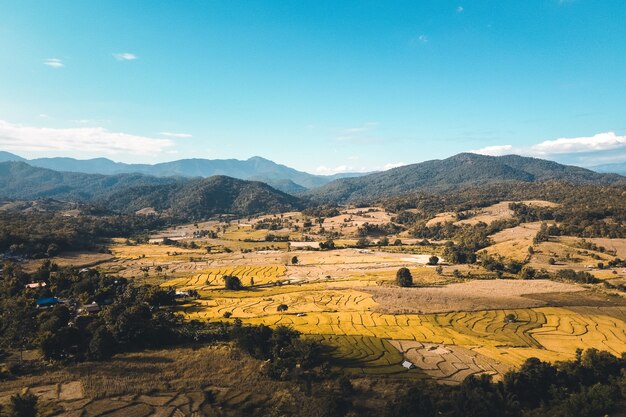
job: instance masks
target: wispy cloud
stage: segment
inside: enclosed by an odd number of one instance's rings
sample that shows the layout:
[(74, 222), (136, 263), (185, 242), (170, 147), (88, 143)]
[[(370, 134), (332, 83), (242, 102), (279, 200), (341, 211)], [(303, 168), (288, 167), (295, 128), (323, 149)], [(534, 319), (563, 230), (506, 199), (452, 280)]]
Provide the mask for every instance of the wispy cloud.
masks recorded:
[(373, 130), (378, 126), (378, 122), (367, 122), (360, 126), (344, 128), (340, 130), (340, 135), (336, 139), (340, 141), (345, 141), (362, 140), (367, 139), (365, 134)]
[(101, 127), (52, 128), (27, 126), (0, 120), (0, 148), (10, 151), (18, 151), (34, 153), (59, 153), (67, 155), (125, 155), (154, 155), (164, 151), (173, 146), (174, 142), (169, 139), (158, 139), (118, 132), (113, 132)]
[(62, 68), (65, 66), (61, 59), (55, 58), (51, 58), (47, 59), (43, 62), (44, 64), (45, 65), (55, 69)]
[(159, 132), (159, 135), (176, 138), (191, 138), (192, 136), (192, 134), (184, 133), (164, 132)]
[[(568, 138), (560, 138), (553, 140), (549, 140), (526, 147), (516, 147), (512, 145), (504, 145), (488, 146), (471, 152), (488, 155), (497, 156), (512, 154), (545, 158), (556, 157), (574, 157), (589, 164), (596, 160), (614, 160), (619, 161), (624, 160), (623, 154), (615, 153), (617, 151), (626, 151), (626, 135), (619, 136), (614, 132), (606, 132), (596, 134), (592, 136)], [(608, 156), (606, 152), (614, 154)]]
[(426, 35), (423, 34), (417, 37), (418, 42), (419, 42), (424, 44), (429, 42), (429, 37)]
[(464, 12), (464, 8), (463, 6), (459, 6), (456, 8), (456, 12), (458, 13), (462, 13)]
[(119, 61), (129, 61), (138, 59), (137, 55), (128, 52), (125, 52), (121, 53), (115, 53), (113, 54), (114, 58), (118, 60)]

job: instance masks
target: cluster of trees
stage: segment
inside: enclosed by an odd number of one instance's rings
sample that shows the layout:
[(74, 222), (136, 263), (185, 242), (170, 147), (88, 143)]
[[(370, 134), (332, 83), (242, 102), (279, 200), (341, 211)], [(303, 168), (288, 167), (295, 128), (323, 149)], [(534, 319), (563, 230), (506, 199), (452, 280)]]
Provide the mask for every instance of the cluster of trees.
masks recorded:
[(23, 213), (19, 212), (1, 211), (0, 216), (0, 253), (8, 253), (8, 255), (40, 258), (54, 255), (60, 251), (71, 250), (100, 249), (103, 238), (125, 236), (144, 233), (154, 228), (167, 226), (167, 222), (156, 217), (152, 217), (129, 215), (80, 215), (69, 220), (60, 213), (36, 212)]
[(376, 236), (382, 236), (393, 235), (398, 233), (403, 230), (402, 228), (397, 225), (393, 223), (377, 224), (373, 224), (366, 222), (356, 230), (359, 237)]
[(266, 370), (269, 376), (276, 379), (288, 379), (293, 376), (295, 371), (302, 372), (308, 372), (322, 363), (322, 352), (320, 344), (310, 339), (302, 339), (299, 332), (283, 325), (273, 329), (263, 325), (257, 326), (242, 326), (240, 321), (236, 320), (235, 324), (231, 330), (230, 335), (238, 347), (258, 359), (267, 361)]
[[(60, 268), (46, 261), (34, 274), (26, 274), (14, 263), (4, 263), (0, 286), (0, 342), (3, 348), (18, 350), (39, 347), (46, 358), (63, 361), (103, 360), (118, 352), (139, 349), (161, 347), (190, 340), (224, 338), (222, 329), (193, 322), (185, 322), (164, 307), (175, 304), (175, 292), (151, 286), (137, 286), (122, 278), (104, 276), (92, 270), (80, 272), (74, 268)], [(79, 314), (80, 306), (92, 303), (100, 305), (103, 310), (98, 314)], [(37, 308), (36, 300), (53, 297), (64, 302), (44, 309)], [(46, 284), (38, 288), (25, 288), (32, 280)]]
[(575, 360), (550, 364), (535, 358), (528, 358), (520, 369), (506, 374), (503, 381), (494, 384), (490, 376), (469, 377), (460, 386), (445, 386), (428, 383), (422, 383), (408, 389), (387, 405), (384, 415), (388, 417), (428, 417), (432, 416), (455, 417), (459, 416), (484, 417), (519, 417), (523, 416), (536, 417), (542, 416), (565, 417), (592, 417), (605, 415), (616, 409), (626, 396), (626, 355), (619, 358), (607, 352), (590, 349), (584, 352), (579, 350)]
[[(243, 350), (260, 359), (268, 361), (267, 372), (273, 378), (286, 378), (297, 369), (305, 372), (320, 364), (321, 347), (313, 341), (301, 339), (299, 333), (289, 328), (279, 327), (273, 330), (265, 326), (243, 326), (240, 320), (235, 320), (234, 324), (187, 321), (172, 313), (170, 307), (176, 303), (174, 291), (152, 286), (137, 286), (122, 278), (104, 276), (93, 270), (80, 272), (73, 268), (61, 268), (46, 260), (35, 273), (27, 274), (14, 263), (5, 262), (0, 283), (0, 349), (19, 350), (39, 347), (46, 358), (61, 362), (72, 362), (88, 360), (106, 360), (116, 353), (149, 348), (157, 348), (191, 342), (233, 341)], [(56, 297), (65, 301), (46, 309), (36, 308), (36, 301), (43, 297)], [(103, 308), (96, 314), (79, 314), (79, 306), (95, 302)], [(226, 277), (225, 282), (233, 289), (242, 287), (238, 277)], [(31, 289), (24, 286), (34, 280), (47, 285)]]

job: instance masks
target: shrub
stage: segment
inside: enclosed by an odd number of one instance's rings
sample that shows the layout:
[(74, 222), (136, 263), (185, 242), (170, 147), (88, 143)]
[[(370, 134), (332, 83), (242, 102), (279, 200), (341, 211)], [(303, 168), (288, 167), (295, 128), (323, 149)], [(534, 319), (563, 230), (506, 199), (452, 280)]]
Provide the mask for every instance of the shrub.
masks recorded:
[(409, 287), (413, 285), (413, 279), (410, 270), (407, 268), (403, 267), (398, 270), (396, 274), (396, 282), (398, 286), (403, 287)]
[(230, 290), (241, 290), (243, 287), (241, 282), (239, 278), (235, 276), (231, 276), (227, 275), (223, 277), (225, 285), (225, 289)]

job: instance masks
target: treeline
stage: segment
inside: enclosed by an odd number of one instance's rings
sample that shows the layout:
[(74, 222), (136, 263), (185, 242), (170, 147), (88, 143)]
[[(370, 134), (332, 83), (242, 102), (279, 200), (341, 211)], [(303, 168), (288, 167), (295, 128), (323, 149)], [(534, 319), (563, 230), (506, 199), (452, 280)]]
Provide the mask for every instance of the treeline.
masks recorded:
[(153, 216), (119, 215), (81, 215), (74, 217), (69, 217), (59, 213), (37, 212), (26, 213), (18, 212), (0, 212), (0, 253), (5, 253), (11, 256), (18, 256), (39, 258), (56, 255), (59, 251), (74, 250), (92, 250), (101, 248), (102, 238), (119, 237), (130, 237), (134, 235), (145, 234), (150, 230), (166, 226), (170, 223), (165, 219)]
[(432, 383), (420, 383), (399, 394), (396, 399), (389, 403), (383, 415), (387, 417), (462, 417), (538, 417), (542, 416), (563, 417), (594, 417), (601, 416), (620, 409), (626, 399), (626, 355), (617, 357), (608, 352), (590, 349), (584, 352), (579, 350), (575, 360), (551, 364), (535, 358), (528, 358), (518, 371), (512, 371), (505, 374), (503, 381), (494, 383), (489, 375), (471, 376), (458, 386), (445, 386)]
[(410, 227), (429, 220), (439, 213), (446, 212), (461, 212), (478, 209), (503, 201), (544, 200), (559, 203), (559, 207), (541, 207), (518, 204), (512, 206), (517, 220), (521, 222), (554, 220), (560, 224), (563, 234), (585, 237), (626, 237), (626, 189), (622, 186), (574, 184), (563, 182), (522, 183), (513, 182), (474, 187), (462, 188), (440, 193), (416, 193), (384, 200), (380, 202), (386, 209), (397, 214), (393, 221)]
[(581, 237), (595, 237), (618, 238), (626, 236), (626, 208), (623, 204), (616, 207), (609, 205), (595, 204), (591, 205), (588, 201), (572, 206), (550, 207), (529, 206), (521, 203), (513, 203), (509, 206), (514, 212), (516, 217), (522, 222), (553, 221), (559, 224), (551, 226), (548, 234), (553, 236), (566, 235)]

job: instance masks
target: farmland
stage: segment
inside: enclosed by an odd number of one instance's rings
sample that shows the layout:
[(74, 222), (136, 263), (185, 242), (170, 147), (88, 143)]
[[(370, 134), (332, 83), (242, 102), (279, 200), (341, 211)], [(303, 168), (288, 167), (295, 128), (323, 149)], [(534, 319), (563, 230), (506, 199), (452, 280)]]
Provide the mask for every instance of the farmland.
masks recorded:
[[(619, 356), (626, 351), (626, 299), (616, 285), (626, 281), (624, 267), (607, 267), (624, 253), (624, 239), (587, 239), (562, 235), (536, 241), (544, 222), (515, 222), (514, 212), (506, 202), (460, 213), (441, 212), (424, 223), (434, 227), (480, 230), (488, 222), (510, 222), (489, 236), (486, 245), (477, 251), (477, 262), (453, 262), (449, 257), (456, 238), (426, 239), (415, 236), (413, 231), (393, 223), (394, 215), (378, 207), (340, 210), (329, 216), (311, 216), (300, 212), (213, 220), (161, 229), (139, 240), (117, 238), (109, 240), (105, 252), (60, 253), (56, 258), (60, 265), (75, 265), (85, 270), (123, 278), (137, 284), (154, 286), (176, 295), (176, 303), (166, 309), (185, 323), (227, 324), (233, 328), (262, 325), (274, 329), (285, 326), (320, 346), (328, 372), (348, 376), (377, 395), (385, 395), (368, 384), (402, 384), (411, 381), (429, 381), (448, 386), (459, 386), (467, 377), (485, 375), (500, 382), (506, 373), (520, 368), (530, 356), (552, 363), (576, 359), (577, 349), (598, 349)], [(265, 385), (279, 389), (280, 384), (259, 379), (252, 360), (244, 363), (249, 381), (231, 377), (225, 384), (203, 380), (198, 371), (225, 373), (224, 364), (240, 359), (241, 352), (224, 343), (202, 351), (213, 359), (192, 370), (193, 361), (201, 361), (195, 351), (180, 350), (117, 355), (113, 360), (127, 361), (139, 375), (125, 374), (113, 380), (85, 372), (82, 364), (47, 381), (30, 380), (30, 392), (69, 411), (74, 406), (85, 415), (158, 415), (170, 413), (213, 413), (217, 403), (222, 411), (248, 407), (266, 408), (278, 401)], [(556, 279), (560, 270), (584, 273), (588, 283)], [(411, 287), (398, 287), (395, 276), (400, 268), (406, 268), (413, 278)], [(10, 383), (0, 387), (5, 402), (17, 389)], [(237, 277), (241, 288), (227, 290), (224, 277)], [(534, 268), (539, 275), (529, 279), (521, 279), (522, 269)], [(188, 360), (172, 375), (168, 363), (180, 364), (182, 351)], [(533, 200), (526, 203), (539, 207), (555, 207), (546, 202)], [(165, 374), (154, 380), (145, 377), (158, 369)], [(498, 269), (483, 259), (497, 260), (505, 267)], [(146, 368), (142, 360), (165, 361)], [(38, 271), (36, 261), (25, 264), (29, 271)], [(102, 372), (114, 372), (102, 364)]]
[[(443, 247), (436, 244), (425, 245), (401, 232), (389, 239), (404, 238), (402, 246), (380, 246), (364, 249), (343, 247), (354, 242), (364, 224), (381, 226), (389, 223), (393, 216), (378, 207), (347, 210), (322, 219), (309, 218), (298, 212), (176, 227), (153, 235), (150, 243), (130, 247), (119, 241), (112, 248), (115, 261), (101, 263), (101, 268), (184, 292), (195, 291), (200, 297), (183, 300), (175, 310), (186, 319), (213, 322), (241, 320), (243, 324), (290, 327), (330, 348), (333, 366), (358, 374), (386, 374), (396, 377), (431, 378), (447, 384), (459, 383), (466, 375), (486, 373), (498, 378), (531, 356), (551, 361), (573, 359), (577, 348), (598, 348), (618, 354), (626, 350), (625, 300), (619, 295), (611, 295), (600, 288), (547, 280), (520, 280), (513, 276), (497, 279), (496, 275), (478, 265), (450, 264), (442, 255)], [(578, 239), (564, 236), (536, 244), (532, 242), (542, 223), (534, 222), (506, 228), (491, 237), (493, 243), (484, 252), (554, 271), (567, 268), (582, 269), (593, 260), (589, 251), (582, 253)], [(506, 201), (486, 208), (461, 214), (466, 220), (455, 220), (446, 213), (435, 216), (430, 223), (453, 220), (460, 226), (513, 218)], [(339, 231), (338, 248), (330, 251), (315, 250), (328, 230)], [(413, 275), (414, 288), (399, 288), (394, 284), (396, 270), (407, 267)], [(243, 290), (225, 291), (222, 276), (237, 276), (243, 284)], [(287, 241), (266, 241), (269, 234), (310, 244), (295, 244), (289, 252)], [(602, 240), (605, 246), (622, 250), (621, 240)], [(408, 370), (400, 366), (402, 359), (414, 362), (419, 371)], [(553, 203), (533, 200), (525, 203), (538, 207), (556, 207)], [(441, 258), (439, 269), (427, 263), (433, 254)], [(161, 243), (163, 237), (177, 240), (175, 246)], [(548, 258), (555, 256), (560, 261), (555, 265), (548, 264)], [(607, 262), (617, 254), (599, 254)], [(214, 234), (198, 233), (199, 230), (215, 230)], [(529, 257), (528, 246), (535, 246), (535, 252)], [(608, 278), (615, 280), (623, 276), (619, 273)], [(271, 231), (258, 228), (272, 224)]]

